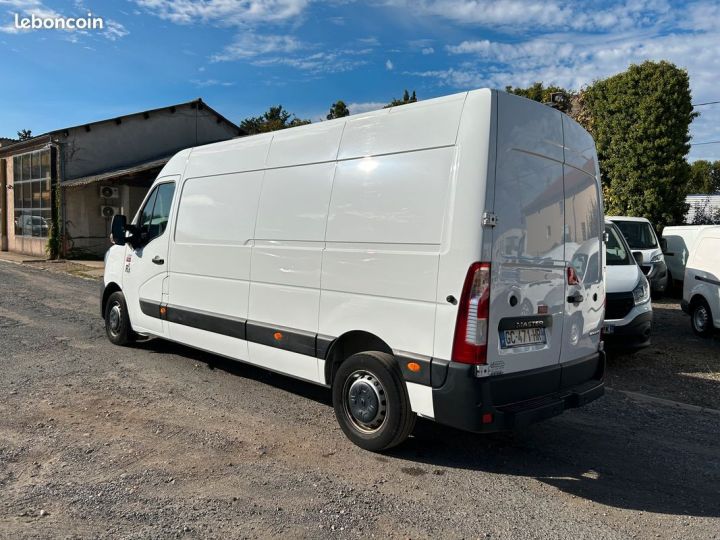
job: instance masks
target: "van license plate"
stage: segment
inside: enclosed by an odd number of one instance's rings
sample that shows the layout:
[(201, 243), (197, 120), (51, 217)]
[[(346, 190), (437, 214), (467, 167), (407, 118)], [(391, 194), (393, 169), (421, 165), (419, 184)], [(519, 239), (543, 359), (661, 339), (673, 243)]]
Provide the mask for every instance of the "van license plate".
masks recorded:
[(500, 340), (501, 348), (509, 348), (533, 345), (546, 343), (546, 337), (545, 328), (528, 328), (526, 329), (520, 329), (504, 330), (500, 332)]

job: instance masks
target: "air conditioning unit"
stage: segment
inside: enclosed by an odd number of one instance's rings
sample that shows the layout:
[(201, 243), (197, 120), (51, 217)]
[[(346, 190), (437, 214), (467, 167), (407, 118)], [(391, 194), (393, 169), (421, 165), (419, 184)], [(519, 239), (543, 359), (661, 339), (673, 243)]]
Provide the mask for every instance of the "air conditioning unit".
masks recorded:
[(111, 218), (115, 215), (120, 213), (120, 209), (117, 207), (102, 205), (101, 208), (101, 217), (107, 218)]
[(112, 186), (100, 186), (100, 197), (107, 199), (115, 199), (119, 197), (119, 188)]

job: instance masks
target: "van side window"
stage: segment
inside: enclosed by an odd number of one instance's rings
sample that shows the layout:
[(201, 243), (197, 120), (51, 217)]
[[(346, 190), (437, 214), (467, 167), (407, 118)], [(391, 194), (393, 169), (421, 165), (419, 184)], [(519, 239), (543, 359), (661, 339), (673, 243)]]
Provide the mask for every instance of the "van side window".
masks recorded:
[(149, 198), (141, 213), (139, 223), (140, 227), (146, 234), (146, 243), (162, 235), (167, 227), (175, 188), (175, 184), (171, 182), (158, 185)]

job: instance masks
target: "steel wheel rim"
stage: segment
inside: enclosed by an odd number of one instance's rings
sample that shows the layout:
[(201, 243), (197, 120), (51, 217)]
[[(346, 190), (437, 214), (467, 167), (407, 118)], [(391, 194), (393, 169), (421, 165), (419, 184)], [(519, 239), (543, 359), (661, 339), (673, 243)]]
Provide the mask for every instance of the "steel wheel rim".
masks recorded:
[(108, 317), (108, 328), (112, 335), (118, 335), (122, 324), (122, 310), (119, 302), (114, 302), (109, 312)]
[(381, 429), (387, 418), (387, 397), (385, 389), (376, 376), (365, 370), (359, 370), (352, 373), (345, 381), (342, 394), (344, 413), (349, 422), (358, 430), (367, 434), (374, 433)]
[(695, 327), (698, 331), (705, 331), (708, 321), (708, 315), (707, 311), (704, 306), (699, 306), (695, 311), (693, 315), (693, 320)]

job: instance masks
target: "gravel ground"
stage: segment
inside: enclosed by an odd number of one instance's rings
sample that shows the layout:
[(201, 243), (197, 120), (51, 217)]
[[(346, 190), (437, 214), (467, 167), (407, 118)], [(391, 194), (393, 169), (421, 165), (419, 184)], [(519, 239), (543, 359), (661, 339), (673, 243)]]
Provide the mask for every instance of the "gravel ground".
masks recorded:
[(633, 355), (610, 357), (609, 362), (608, 385), (615, 388), (643, 393), (704, 407), (720, 409), (720, 333), (710, 340), (697, 337), (691, 330), (689, 316), (680, 311), (679, 298), (663, 298), (653, 301), (654, 325), (651, 346)]
[[(258, 537), (337, 538), (720, 538), (720, 416), (634, 399), (619, 391), (609, 391), (603, 399), (538, 425), (523, 435), (475, 436), (421, 421), (409, 442), (382, 456), (353, 447), (337, 427), (327, 390), (156, 339), (127, 349), (114, 347), (106, 340), (98, 313), (98, 282), (0, 261), (0, 538), (253, 538)], [(686, 317), (671, 302), (660, 305), (654, 348), (610, 361), (610, 386), (703, 405), (713, 405), (718, 393), (719, 341), (699, 342), (691, 337)]]

